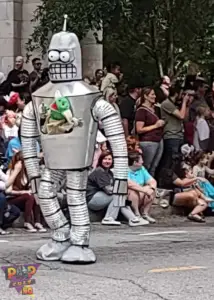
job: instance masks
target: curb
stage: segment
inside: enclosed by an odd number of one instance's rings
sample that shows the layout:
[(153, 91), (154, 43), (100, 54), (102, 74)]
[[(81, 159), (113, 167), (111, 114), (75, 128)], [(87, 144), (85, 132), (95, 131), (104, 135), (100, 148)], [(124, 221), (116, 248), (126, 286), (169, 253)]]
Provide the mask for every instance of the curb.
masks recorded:
[[(157, 204), (152, 206), (151, 215), (152, 216), (156, 219), (158, 220), (159, 219), (165, 218), (165, 219), (169, 218), (170, 219), (173, 215), (182, 216), (186, 216), (187, 214), (184, 208), (179, 208), (170, 206), (166, 208), (162, 208), (161, 206)], [(90, 222), (93, 223), (101, 222), (103, 218), (105, 215), (105, 211), (99, 211), (95, 212), (90, 210), (89, 211)], [(24, 226), (24, 219), (23, 214), (22, 212), (20, 216), (13, 224), (13, 228), (23, 228)], [(126, 220), (122, 217), (124, 216), (119, 215), (119, 220), (123, 221)]]

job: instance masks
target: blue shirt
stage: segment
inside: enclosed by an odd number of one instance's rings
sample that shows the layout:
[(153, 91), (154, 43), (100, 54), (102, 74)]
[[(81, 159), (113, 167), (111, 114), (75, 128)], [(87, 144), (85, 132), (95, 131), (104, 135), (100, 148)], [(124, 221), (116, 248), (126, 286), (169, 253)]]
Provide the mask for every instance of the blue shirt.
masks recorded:
[(128, 179), (138, 184), (143, 186), (147, 184), (150, 179), (151, 181), (152, 177), (149, 173), (145, 168), (146, 167), (142, 167), (142, 168), (135, 171), (134, 171), (130, 169), (128, 171)]

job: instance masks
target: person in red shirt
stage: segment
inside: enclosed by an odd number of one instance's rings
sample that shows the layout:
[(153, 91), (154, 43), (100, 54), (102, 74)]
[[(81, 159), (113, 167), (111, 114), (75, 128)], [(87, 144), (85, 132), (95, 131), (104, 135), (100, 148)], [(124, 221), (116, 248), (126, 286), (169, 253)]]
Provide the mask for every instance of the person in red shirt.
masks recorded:
[(141, 149), (142, 147), (144, 161), (144, 165), (151, 175), (154, 176), (157, 167), (159, 163), (162, 156), (163, 150), (163, 143), (162, 139), (163, 133), (163, 127), (165, 122), (158, 117), (155, 112), (154, 106), (156, 101), (156, 96), (153, 88), (147, 87), (148, 88), (143, 88), (141, 97), (140, 102), (138, 108), (136, 112), (135, 119), (136, 132), (139, 138)]

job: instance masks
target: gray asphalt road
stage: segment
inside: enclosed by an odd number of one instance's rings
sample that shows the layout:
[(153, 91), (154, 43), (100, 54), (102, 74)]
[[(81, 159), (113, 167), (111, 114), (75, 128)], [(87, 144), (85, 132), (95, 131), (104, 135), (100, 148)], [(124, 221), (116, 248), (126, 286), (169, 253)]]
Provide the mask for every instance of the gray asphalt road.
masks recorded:
[[(214, 219), (210, 219), (207, 225), (172, 221), (170, 225), (162, 224), (148, 227), (136, 228), (129, 228), (124, 225), (120, 228), (104, 227), (97, 225), (92, 225), (92, 233), (91, 244), (97, 255), (97, 264), (84, 266), (64, 265), (59, 262), (53, 263), (42, 263), (34, 277), (37, 282), (34, 286), (35, 300), (109, 300), (138, 300), (142, 299), (149, 300), (212, 300), (214, 296), (214, 287), (213, 283), (214, 275)], [(0, 238), (0, 266), (15, 264), (28, 264), (36, 262), (35, 251), (38, 247), (47, 241), (49, 235), (34, 234), (30, 235), (17, 230), (12, 236)], [(30, 299), (29, 296), (19, 295), (14, 289), (8, 288), (10, 282), (5, 280), (4, 273), (0, 271), (0, 300), (25, 299)]]

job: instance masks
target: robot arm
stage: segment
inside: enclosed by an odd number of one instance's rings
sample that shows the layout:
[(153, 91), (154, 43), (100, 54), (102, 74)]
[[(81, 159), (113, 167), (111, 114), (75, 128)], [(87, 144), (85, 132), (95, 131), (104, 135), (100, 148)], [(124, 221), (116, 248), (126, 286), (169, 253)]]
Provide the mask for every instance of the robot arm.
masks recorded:
[(114, 162), (114, 185), (113, 192), (114, 196), (115, 206), (120, 206), (120, 207), (124, 206), (127, 199), (127, 176), (128, 170), (127, 147), (123, 127), (120, 118), (118, 114), (113, 107), (113, 106), (103, 99), (99, 99), (95, 104), (93, 111), (94, 116), (97, 120), (102, 122), (104, 129), (106, 137), (110, 143), (113, 154)]
[(27, 104), (23, 112), (21, 126), (21, 139), (23, 156), (28, 176), (31, 183), (31, 187), (32, 191), (33, 194), (37, 194), (39, 186), (40, 173), (39, 160), (37, 154), (37, 141), (39, 137), (39, 133), (38, 129), (35, 115), (32, 103), (31, 101), (29, 104)]

